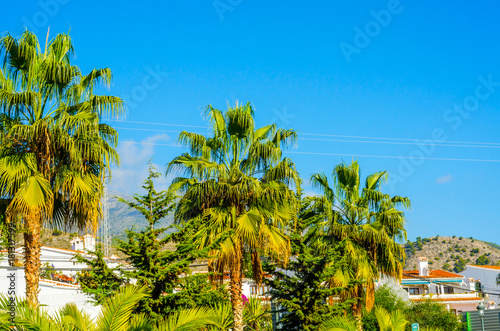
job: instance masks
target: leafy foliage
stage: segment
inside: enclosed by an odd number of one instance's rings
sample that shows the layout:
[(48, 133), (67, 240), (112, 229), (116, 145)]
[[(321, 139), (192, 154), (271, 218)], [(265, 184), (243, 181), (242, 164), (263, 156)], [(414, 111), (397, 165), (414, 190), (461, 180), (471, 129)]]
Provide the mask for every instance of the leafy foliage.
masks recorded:
[(292, 189), (294, 184), (297, 188), (299, 179), (294, 165), (290, 159), (282, 157), (282, 148), (288, 147), (297, 137), (296, 131), (279, 129), (274, 124), (259, 128), (255, 128), (253, 107), (248, 103), (230, 107), (224, 112), (209, 106), (206, 110), (206, 115), (210, 121), (213, 134), (210, 138), (198, 133), (182, 132), (178, 139), (189, 148), (189, 152), (175, 158), (168, 166), (168, 172), (179, 171), (184, 177), (176, 177), (170, 189), (184, 193), (179, 202), (176, 212), (176, 221), (194, 230), (192, 235), (200, 249), (205, 249), (220, 240), (220, 246), (209, 253), (213, 256), (209, 261), (209, 269), (221, 275), (228, 271), (230, 275), (230, 292), (234, 318), (234, 331), (243, 331), (243, 308), (242, 293), (243, 265), (246, 252), (250, 253), (254, 278), (259, 284), (262, 279), (261, 254), (278, 259), (287, 259), (290, 249), (286, 231), (295, 219), (296, 196)]
[[(120, 200), (141, 213), (148, 222), (149, 226), (141, 232), (127, 231), (128, 241), (119, 241), (119, 250), (128, 255), (127, 260), (135, 270), (127, 272), (127, 276), (136, 280), (139, 285), (144, 286), (148, 296), (141, 299), (135, 310), (136, 313), (144, 313), (148, 316), (154, 318), (175, 312), (183, 308), (188, 308), (212, 305), (225, 300), (227, 296), (224, 289), (212, 289), (207, 279), (207, 275), (189, 276), (189, 265), (198, 258), (206, 257), (208, 250), (200, 251), (195, 249), (191, 239), (186, 236), (186, 229), (165, 236), (166, 228), (154, 228), (158, 221), (168, 215), (174, 209), (176, 196), (165, 191), (156, 191), (153, 180), (160, 175), (150, 163), (149, 174), (142, 187), (145, 191), (144, 195), (134, 195), (134, 201)], [(179, 243), (174, 251), (166, 249), (166, 245), (174, 241)]]
[(339, 270), (341, 265), (349, 262), (341, 256), (346, 253), (342, 242), (332, 243), (323, 239), (317, 232), (316, 223), (318, 218), (312, 217), (308, 207), (310, 203), (310, 199), (305, 199), (302, 203), (301, 214), (298, 219), (296, 228), (291, 236), (292, 258), (284, 271), (275, 263), (266, 263), (263, 269), (273, 277), (264, 280), (271, 288), (270, 293), (277, 307), (273, 313), (282, 316), (278, 330), (301, 330), (308, 331), (317, 329), (324, 319), (334, 317), (350, 307), (350, 301), (341, 302), (333, 301), (334, 297), (338, 297), (343, 288), (336, 287), (331, 281)]
[(490, 259), (486, 257), (486, 255), (482, 254), (484, 255), (479, 256), (476, 260), (475, 264), (478, 265), (488, 265), (490, 263)]
[(128, 286), (122, 288), (114, 295), (105, 301), (99, 315), (96, 320), (92, 320), (88, 314), (78, 309), (75, 304), (68, 304), (58, 311), (57, 315), (51, 316), (44, 310), (38, 307), (32, 307), (21, 301), (17, 304), (14, 325), (9, 321), (9, 298), (0, 293), (0, 330), (10, 330), (14, 328), (20, 331), (38, 330), (55, 331), (73, 331), (77, 330), (94, 331), (181, 331), (202, 330), (217, 325), (218, 317), (215, 310), (207, 308), (200, 308), (183, 310), (164, 318), (153, 320), (144, 315), (133, 316), (134, 309), (138, 302), (147, 296), (145, 289), (140, 287)]
[(0, 80), (0, 195), (10, 201), (6, 214), (7, 218), (21, 216), (24, 222), (26, 294), (31, 304), (37, 305), (38, 281), (40, 266), (40, 230), (43, 223), (61, 227), (67, 225), (82, 228), (95, 227), (101, 211), (100, 199), (103, 191), (102, 182), (111, 165), (118, 163), (118, 155), (115, 150), (118, 136), (114, 129), (100, 121), (104, 115), (119, 115), (123, 109), (121, 99), (110, 95), (95, 95), (94, 90), (101, 85), (110, 86), (112, 75), (110, 68), (94, 69), (86, 75), (70, 61), (74, 51), (72, 40), (68, 34), (58, 34), (53, 40), (48, 39), (43, 50), (35, 34), (27, 30), (17, 39), (7, 33), (0, 40), (1, 69)]
[(80, 284), (82, 291), (90, 295), (96, 305), (102, 304), (110, 295), (119, 290), (119, 287), (126, 282), (122, 274), (121, 268), (117, 267), (113, 268), (109, 267), (102, 250), (102, 245), (98, 243), (95, 251), (87, 253), (92, 256), (88, 258), (76, 253), (75, 258), (77, 262), (86, 264), (91, 270), (84, 270), (77, 273), (77, 278)]
[[(462, 331), (462, 323), (453, 312), (447, 310), (445, 305), (428, 300), (423, 302), (413, 303), (406, 311), (407, 319), (412, 323), (419, 323), (421, 328), (427, 327), (430, 328), (441, 328), (442, 330), (453, 331)], [(407, 330), (411, 330), (408, 325)]]
[[(385, 310), (386, 312), (391, 313), (396, 311), (400, 311), (405, 312), (407, 308), (407, 304), (402, 298), (397, 295), (391, 287), (387, 285), (383, 285), (375, 291), (375, 306)], [(379, 331), (380, 329), (377, 321), (377, 317), (374, 310), (368, 313), (366, 311), (363, 317), (363, 331)]]
[[(321, 191), (323, 195), (314, 198), (314, 208), (321, 213), (323, 219), (322, 230), (334, 240), (345, 242), (349, 264), (335, 276), (337, 286), (346, 286), (345, 291), (341, 292), (342, 301), (350, 298), (354, 299), (351, 308), (359, 326), (361, 325), (361, 318), (363, 306), (369, 312), (373, 306), (374, 300), (374, 281), (382, 274), (392, 276), (399, 280), (402, 276), (403, 262), (405, 258), (404, 249), (400, 244), (406, 240), (405, 219), (404, 212), (397, 208), (410, 208), (410, 201), (407, 197), (391, 196), (382, 192), (380, 187), (387, 179), (387, 172), (377, 172), (368, 176), (363, 187), (359, 165), (354, 161), (350, 164), (343, 163), (336, 166), (333, 171), (333, 187), (329, 184), (327, 176), (323, 173), (313, 174), (310, 181)], [(348, 287), (349, 283), (355, 283), (359, 285)]]

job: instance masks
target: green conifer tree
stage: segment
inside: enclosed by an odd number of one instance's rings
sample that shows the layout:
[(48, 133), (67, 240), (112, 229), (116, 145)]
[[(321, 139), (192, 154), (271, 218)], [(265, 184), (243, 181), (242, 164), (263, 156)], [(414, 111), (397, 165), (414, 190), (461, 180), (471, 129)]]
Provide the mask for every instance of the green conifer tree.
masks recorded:
[(79, 254), (75, 255), (76, 262), (88, 264), (89, 270), (85, 270), (77, 273), (77, 278), (83, 292), (87, 293), (93, 299), (90, 301), (97, 305), (101, 304), (121, 286), (126, 282), (120, 267), (111, 268), (108, 266), (103, 253), (101, 244), (98, 243), (95, 251), (89, 251), (88, 253), (92, 257), (87, 258)]
[[(173, 226), (156, 228), (157, 223), (176, 208), (176, 196), (167, 191), (156, 191), (153, 180), (161, 176), (150, 163), (149, 174), (142, 187), (146, 191), (145, 195), (133, 195), (134, 201), (127, 201), (122, 198), (118, 200), (140, 212), (148, 222), (148, 228), (138, 232), (127, 230), (127, 241), (119, 241), (118, 249), (128, 256), (127, 260), (134, 270), (127, 273), (130, 278), (136, 280), (138, 284), (146, 286), (149, 296), (142, 299), (136, 309), (136, 313), (145, 313), (154, 318), (185, 308), (210, 305), (227, 299), (227, 293), (223, 288), (213, 289), (208, 280), (208, 275), (201, 275), (189, 276), (190, 272), (189, 265), (194, 261), (207, 256), (208, 249), (201, 251), (196, 250), (192, 244), (193, 239), (188, 237), (186, 229)], [(167, 248), (168, 243), (175, 243), (177, 247), (173, 250)], [(178, 230), (171, 233), (167, 233), (174, 228)]]

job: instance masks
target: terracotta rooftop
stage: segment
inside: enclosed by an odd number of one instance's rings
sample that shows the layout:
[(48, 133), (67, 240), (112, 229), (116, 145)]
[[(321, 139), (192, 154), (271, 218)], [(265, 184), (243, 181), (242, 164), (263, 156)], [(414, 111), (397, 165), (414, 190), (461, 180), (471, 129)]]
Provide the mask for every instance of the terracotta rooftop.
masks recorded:
[(425, 278), (429, 279), (436, 278), (463, 278), (463, 276), (461, 275), (446, 271), (442, 270), (429, 270), (429, 276), (419, 276), (419, 271), (417, 270), (413, 270), (409, 271), (403, 271), (403, 275), (402, 278), (405, 279)]
[(484, 268), (496, 270), (500, 270), (500, 266), (496, 266), (482, 265), (469, 265), (473, 267)]

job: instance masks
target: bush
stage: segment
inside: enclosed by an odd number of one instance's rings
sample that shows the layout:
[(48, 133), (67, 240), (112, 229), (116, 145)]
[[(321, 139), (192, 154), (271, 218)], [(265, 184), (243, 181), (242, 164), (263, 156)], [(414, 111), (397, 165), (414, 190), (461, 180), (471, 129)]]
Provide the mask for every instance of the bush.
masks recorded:
[[(406, 311), (408, 308), (406, 303), (394, 291), (389, 285), (384, 285), (375, 292), (375, 305), (383, 308), (390, 313), (399, 310)], [(363, 331), (379, 331), (378, 323), (375, 316), (374, 309), (369, 313), (365, 313), (362, 320), (363, 324)]]
[(460, 258), (457, 262), (456, 260), (453, 270), (456, 273), (458, 273), (464, 270), (465, 269), (466, 261), (462, 258)]
[(450, 270), (451, 266), (449, 263), (445, 263), (442, 268), (445, 270)]
[(460, 240), (462, 240), (464, 238), (460, 236), (459, 239)]
[(490, 261), (486, 256), (486, 255), (482, 254), (484, 255), (479, 256), (476, 261), (475, 264), (478, 265), (487, 265), (491, 262)]
[(412, 323), (419, 323), (421, 331), (425, 328), (441, 328), (442, 330), (453, 331), (457, 331), (462, 330), (462, 324), (456, 316), (456, 315), (446, 309), (445, 305), (433, 302), (430, 300), (411, 304), (405, 312), (406, 318)]
[(456, 238), (455, 234), (454, 236), (453, 234), (452, 238)]
[(55, 228), (52, 233), (52, 236), (60, 236), (62, 233), (62, 231), (61, 231), (56, 228)]

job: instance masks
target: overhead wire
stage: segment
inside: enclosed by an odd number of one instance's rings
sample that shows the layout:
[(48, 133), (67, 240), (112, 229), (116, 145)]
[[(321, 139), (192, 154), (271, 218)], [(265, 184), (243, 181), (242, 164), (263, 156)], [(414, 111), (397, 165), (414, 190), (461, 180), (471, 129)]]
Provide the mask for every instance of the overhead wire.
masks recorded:
[[(487, 145), (500, 146), (500, 142), (484, 142), (462, 141), (435, 140), (431, 139), (402, 138), (386, 137), (361, 136), (351, 135), (325, 134), (327, 133), (307, 133), (298, 131), (297, 135), (317, 136), (330, 137), (345, 138), (385, 140), (407, 141), (411, 141), (417, 143), (427, 142), (434, 143), (444, 143), (459, 144), (482, 145)], [(123, 123), (145, 124), (148, 125), (171, 126), (179, 127), (200, 128), (209, 129), (209, 126), (202, 126), (182, 124), (163, 123), (157, 122), (149, 122), (133, 121), (125, 120), (127, 121), (115, 120), (111, 120), (112, 121)], [(138, 130), (153, 131), (148, 129), (136, 129)], [(122, 128), (132, 130), (136, 128)], [(175, 130), (170, 132), (176, 132)]]

